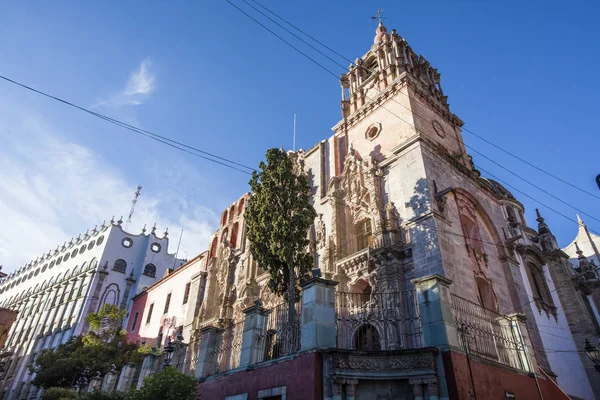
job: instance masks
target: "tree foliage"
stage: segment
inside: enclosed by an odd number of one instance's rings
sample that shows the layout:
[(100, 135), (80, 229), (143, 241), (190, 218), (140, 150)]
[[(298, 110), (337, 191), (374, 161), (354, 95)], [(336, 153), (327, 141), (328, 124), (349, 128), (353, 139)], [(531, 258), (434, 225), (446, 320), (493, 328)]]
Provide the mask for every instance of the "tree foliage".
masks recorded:
[(73, 387), (87, 366), (92, 375), (99, 371), (104, 375), (114, 364), (118, 369), (127, 363), (140, 364), (145, 354), (144, 350), (140, 351), (139, 345), (127, 341), (126, 332), (121, 329), (122, 320), (125, 314), (115, 306), (105, 306), (97, 313), (89, 314), (86, 319), (92, 329), (87, 335), (73, 337), (63, 344), (54, 349), (46, 350), (39, 355), (34, 365), (30, 366), (30, 371), (36, 374), (32, 382), (36, 386), (45, 388), (56, 387)]
[(272, 148), (266, 152), (266, 161), (259, 164), (260, 171), (254, 171), (250, 183), (253, 194), (248, 201), (245, 214), (245, 219), (247, 226), (247, 235), (250, 242), (250, 252), (259, 265), (270, 273), (269, 288), (275, 293), (284, 296), (292, 306), (296, 300), (298, 282), (309, 276), (314, 261), (312, 255), (306, 251), (309, 242), (307, 236), (308, 230), (316, 217), (316, 213), (311, 203), (311, 191), (307, 175), (295, 167), (294, 154), (289, 154), (282, 150)]
[(197, 382), (195, 378), (180, 372), (171, 367), (161, 371), (144, 379), (142, 389), (131, 392), (127, 398), (129, 400), (192, 400), (196, 398)]

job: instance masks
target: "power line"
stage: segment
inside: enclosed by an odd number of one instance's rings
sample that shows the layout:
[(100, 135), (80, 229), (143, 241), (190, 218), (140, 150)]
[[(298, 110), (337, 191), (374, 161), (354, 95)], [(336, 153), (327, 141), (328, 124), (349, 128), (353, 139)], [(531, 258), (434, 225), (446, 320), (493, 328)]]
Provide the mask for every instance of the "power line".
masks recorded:
[(503, 152), (530, 166), (543, 173), (569, 186), (593, 197), (600, 200), (600, 196), (594, 194), (567, 181), (551, 173), (520, 157), (486, 139), (472, 131), (468, 129), (463, 127), (462, 129)]
[[(577, 211), (599, 222), (600, 220), (554, 195), (544, 189), (521, 177), (517, 174), (506, 168), (467, 144), (464, 143), (465, 147), (470, 149), (504, 169), (508, 171), (512, 174), (523, 180), (527, 183), (538, 189)], [(255, 0), (252, 1), (280, 19), (317, 42), (321, 44), (318, 40), (307, 34), (296, 26), (288, 22), (284, 19)], [(414, 128), (418, 132), (428, 137), (425, 133), (419, 130), (412, 124), (396, 114), (381, 104), (379, 105), (381, 107)], [(526, 196), (553, 211), (574, 222), (577, 222), (570, 218), (533, 198), (530, 196), (525, 194)], [(272, 33), (272, 31), (245, 12), (238, 7), (232, 4), (231, 1), (227, 0), (228, 2), (258, 23)], [(305, 54), (300, 52), (305, 56), (332, 75), (336, 75), (319, 63)], [(393, 98), (391, 100), (408, 110), (412, 112), (419, 117), (424, 118), (408, 108)], [(279, 36), (276, 36), (281, 40), (293, 48), (296, 49), (293, 45)], [(290, 32), (287, 28), (282, 28), (296, 37), (298, 36)], [(377, 86), (373, 86), (380, 94), (382, 93)], [(312, 46), (302, 39), (299, 39), (304, 43), (312, 47)], [(328, 50), (333, 51), (330, 47), (325, 46)], [(241, 0), (245, 3), (248, 4), (246, 0)], [(400, 93), (408, 97), (409, 96), (401, 92)], [(280, 24), (276, 23), (278, 26), (282, 26)], [(257, 9), (256, 8), (250, 5), (252, 8)], [(272, 22), (272, 18), (266, 17), (269, 18)], [(338, 79), (337, 74), (335, 79)], [(374, 99), (368, 98), (372, 101)], [(263, 15), (265, 14), (259, 11)], [(339, 55), (336, 51), (335, 53)]]
[[(63, 99), (19, 82), (4, 76), (0, 75), (0, 79), (21, 87), (79, 110), (139, 134), (148, 138), (162, 143), (195, 156), (221, 165), (247, 174), (251, 173), (236, 167), (237, 166), (245, 168), (251, 171), (255, 169), (233, 161), (185, 144), (154, 133), (107, 116)], [(217, 160), (222, 160), (223, 162)]]
[(338, 75), (334, 73), (305, 53), (287, 41), (282, 37), (253, 17), (245, 11), (233, 3), (229, 0), (225, 1), (238, 10), (259, 25), (276, 37), (301, 54), (306, 58), (311, 61), (322, 69), (328, 73), (332, 75), (338, 80)]
[[(473, 135), (483, 141), (491, 145), (509, 155), (547, 175), (550, 176), (567, 185), (600, 200), (600, 196), (596, 195), (569, 182), (543, 169), (524, 159), (488, 140), (469, 129), (462, 127), (463, 130)], [(339, 53), (304, 31), (300, 28), (288, 21), (257, 1), (258, 0), (250, 0), (268, 12), (303, 34), (333, 53), (352, 64), (353, 61)], [(242, 0), (243, 2), (248, 4), (246, 0)], [(403, 93), (401, 93), (404, 95), (409, 96)], [(290, 33), (290, 32), (286, 29)]]

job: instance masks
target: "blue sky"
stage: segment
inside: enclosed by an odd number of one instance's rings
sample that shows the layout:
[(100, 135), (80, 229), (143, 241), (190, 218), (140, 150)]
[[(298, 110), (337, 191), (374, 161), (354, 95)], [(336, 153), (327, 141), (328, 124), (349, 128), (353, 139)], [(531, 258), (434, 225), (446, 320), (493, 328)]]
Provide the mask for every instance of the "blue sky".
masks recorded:
[[(298, 113), (297, 147), (308, 148), (331, 134), (330, 128), (339, 121), (339, 82), (251, 21), (223, 0), (209, 2), (119, 1), (75, 2), (14, 1), (0, 3), (0, 74), (144, 128), (255, 167), (268, 147), (292, 147), (292, 113)], [(600, 7), (596, 2), (520, 1), (434, 1), (430, 2), (294, 1), (261, 0), (267, 6), (352, 60), (366, 52), (372, 43), (376, 24), (368, 17), (384, 7), (385, 25), (405, 37), (416, 52), (424, 55), (442, 73), (442, 84), (453, 111), (466, 122), (465, 127), (559, 176), (600, 196), (593, 179), (600, 169), (596, 159), (600, 142), (597, 105), (600, 28), (597, 22)], [(0, 238), (0, 263), (9, 271), (115, 214), (126, 215), (137, 183), (144, 185), (132, 231), (157, 221), (160, 232), (168, 225), (174, 239), (181, 228), (185, 229), (183, 247), (189, 256), (204, 249), (222, 209), (248, 190), (248, 176), (190, 156), (0, 81), (0, 220), (4, 221)], [(589, 197), (522, 164), (465, 132), (466, 143), (597, 218), (600, 200)], [(577, 225), (515, 192), (525, 205), (530, 225), (535, 226), (534, 209), (539, 206), (563, 247), (575, 237)], [(475, 163), (575, 220), (576, 212), (474, 154)], [(583, 216), (589, 227), (600, 232), (600, 223)], [(332, 72), (343, 73), (339, 67), (319, 58)], [(231, 0), (250, 11), (240, 0)]]

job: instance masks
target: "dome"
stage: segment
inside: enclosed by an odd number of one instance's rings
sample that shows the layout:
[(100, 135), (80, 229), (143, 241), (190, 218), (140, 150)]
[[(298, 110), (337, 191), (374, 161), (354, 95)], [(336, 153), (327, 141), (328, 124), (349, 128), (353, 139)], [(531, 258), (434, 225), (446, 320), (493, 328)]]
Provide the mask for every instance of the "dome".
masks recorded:
[(485, 184), (489, 188), (501, 199), (505, 198), (516, 201), (516, 199), (511, 192), (502, 185), (496, 181), (491, 179), (485, 178), (479, 178), (481, 182)]

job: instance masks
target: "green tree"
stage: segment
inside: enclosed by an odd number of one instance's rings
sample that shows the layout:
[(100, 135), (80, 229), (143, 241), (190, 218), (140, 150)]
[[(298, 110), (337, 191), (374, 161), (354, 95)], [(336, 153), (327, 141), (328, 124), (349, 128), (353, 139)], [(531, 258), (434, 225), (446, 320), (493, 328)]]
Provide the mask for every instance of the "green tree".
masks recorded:
[(141, 364), (147, 349), (141, 349), (138, 344), (128, 342), (126, 332), (120, 327), (125, 313), (121, 311), (115, 306), (105, 306), (97, 313), (89, 314), (85, 319), (90, 325), (91, 330), (87, 335), (74, 337), (54, 349), (44, 351), (38, 357), (35, 363), (30, 366), (30, 371), (36, 374), (32, 382), (35, 386), (42, 387), (46, 389), (53, 387), (73, 387), (86, 367), (94, 375), (98, 370), (104, 375), (114, 364), (118, 369), (127, 363)]
[(273, 148), (266, 152), (266, 163), (260, 162), (260, 171), (254, 171), (250, 183), (253, 194), (249, 199), (245, 214), (251, 254), (261, 267), (267, 270), (270, 275), (269, 288), (276, 294), (283, 295), (288, 303), (290, 323), (295, 318), (294, 305), (298, 295), (297, 290), (299, 281), (308, 277), (314, 261), (312, 255), (306, 250), (309, 242), (306, 234), (317, 215), (311, 203), (311, 190), (307, 175), (299, 170), (294, 159), (295, 155)]
[(196, 396), (197, 386), (196, 378), (177, 371), (173, 367), (169, 367), (164, 370), (148, 377), (144, 379), (142, 389), (133, 391), (128, 397), (128, 400), (194, 400)]

